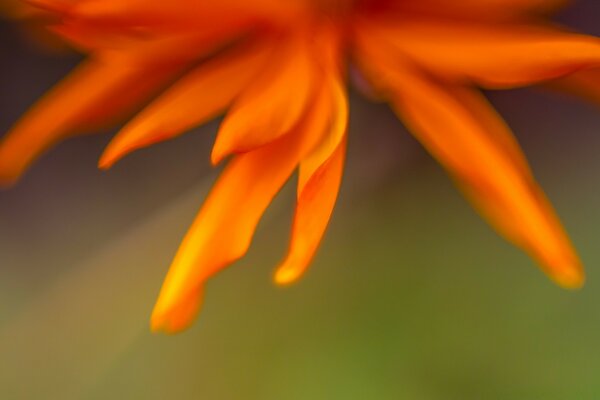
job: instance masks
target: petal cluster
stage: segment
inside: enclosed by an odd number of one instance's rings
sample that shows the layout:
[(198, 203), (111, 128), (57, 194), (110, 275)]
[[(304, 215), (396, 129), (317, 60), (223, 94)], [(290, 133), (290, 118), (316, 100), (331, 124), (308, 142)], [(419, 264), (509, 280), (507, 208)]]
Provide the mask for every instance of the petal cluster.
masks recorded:
[(593, 99), (600, 100), (600, 40), (555, 26), (542, 17), (563, 3), (559, 0), (294, 0), (172, 0), (30, 0), (34, 7), (49, 15), (50, 30), (90, 57), (29, 110), (0, 143), (0, 182), (12, 184), (39, 155), (64, 138), (128, 121), (103, 152), (98, 165), (108, 168), (131, 151), (175, 137), (224, 113), (211, 156), (212, 164), (228, 162), (183, 241), (166, 278), (152, 316), (152, 329), (174, 332), (187, 328), (200, 308), (206, 280), (245, 254), (262, 214), (291, 175), (298, 170), (297, 199), (289, 251), (274, 275), (277, 283), (287, 284), (299, 278), (311, 262), (331, 217), (341, 183), (346, 149), (349, 107), (345, 84), (348, 64), (355, 66), (369, 83), (372, 92), (389, 103), (413, 134), (448, 171), (469, 200), (498, 231), (537, 259), (544, 270), (562, 286), (577, 287), (584, 283), (581, 264), (553, 209), (537, 183), (511, 131), (485, 99), (479, 89), (504, 89), (547, 82)]

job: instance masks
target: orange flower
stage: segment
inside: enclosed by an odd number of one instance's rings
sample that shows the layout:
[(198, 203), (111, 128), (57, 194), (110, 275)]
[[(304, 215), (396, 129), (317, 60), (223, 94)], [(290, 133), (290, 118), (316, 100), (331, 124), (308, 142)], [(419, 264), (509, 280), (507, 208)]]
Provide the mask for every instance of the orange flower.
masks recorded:
[(470, 200), (502, 234), (529, 253), (556, 282), (567, 287), (579, 287), (584, 281), (580, 263), (552, 208), (536, 182), (510, 130), (476, 88), (505, 89), (571, 76), (564, 84), (587, 95), (599, 97), (600, 40), (564, 30), (540, 18), (563, 1), (546, 0), (203, 0), (34, 0), (33, 5), (53, 15), (51, 30), (91, 56), (43, 99), (7, 134), (0, 148), (0, 178), (6, 183), (14, 182), (37, 156), (63, 138), (122, 120), (153, 98), (115, 137), (100, 159), (100, 167), (107, 168), (131, 151), (176, 136), (226, 111), (211, 156), (214, 165), (229, 157), (228, 164), (186, 236), (168, 274), (152, 316), (152, 329), (173, 332), (188, 327), (199, 309), (205, 280), (245, 254), (262, 213), (293, 172), (299, 170), (297, 204), (289, 253), (274, 275), (278, 284), (294, 282), (308, 266), (326, 229), (340, 187), (346, 143), (348, 101), (344, 82), (348, 63), (356, 66), (370, 84), (372, 92), (388, 101), (413, 134), (449, 171)]

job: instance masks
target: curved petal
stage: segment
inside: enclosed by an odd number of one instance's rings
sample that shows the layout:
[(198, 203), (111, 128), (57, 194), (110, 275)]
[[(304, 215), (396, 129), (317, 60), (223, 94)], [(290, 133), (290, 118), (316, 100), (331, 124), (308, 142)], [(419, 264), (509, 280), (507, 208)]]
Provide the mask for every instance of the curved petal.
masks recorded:
[(283, 285), (296, 281), (303, 273), (309, 265), (317, 250), (327, 227), (335, 205), (341, 183), (346, 149), (346, 141), (344, 137), (330, 156), (315, 171), (311, 171), (302, 188), (299, 192), (293, 224), (291, 242), (286, 258), (277, 269), (274, 278), (278, 284)]
[(339, 77), (331, 74), (325, 81), (324, 86), (329, 105), (330, 123), (329, 127), (318, 146), (300, 163), (299, 174), (297, 186), (297, 203), (292, 232), (292, 236), (287, 257), (277, 269), (274, 278), (278, 284), (290, 284), (299, 278), (308, 266), (313, 257), (324, 234), (335, 205), (341, 182), (346, 148), (346, 137), (348, 121), (348, 101), (346, 92)]
[(217, 164), (224, 158), (231, 154), (249, 151), (274, 140), (286, 133), (296, 124), (308, 106), (315, 90), (316, 72), (312, 57), (312, 51), (307, 39), (300, 35), (285, 39), (275, 50), (266, 67), (249, 87), (244, 90), (222, 122), (211, 156), (213, 164)]
[(394, 108), (416, 137), (453, 175), (478, 208), (499, 231), (538, 260), (545, 271), (558, 283), (566, 287), (578, 287), (583, 283), (584, 277), (580, 262), (554, 211), (524, 163), (523, 158), (513, 140), (507, 140), (511, 135), (503, 122), (490, 111), (482, 117), (479, 113), (488, 106), (475, 90), (437, 82), (406, 65), (386, 59), (387, 53), (376, 52), (370, 54), (377, 59), (362, 58), (363, 66), (371, 77), (377, 75), (376, 85), (386, 85)]
[(192, 315), (189, 311), (195, 309), (189, 303), (198, 304), (204, 281), (218, 271), (244, 255), (248, 248), (257, 224), (265, 209), (299, 163), (318, 142), (327, 126), (328, 114), (321, 97), (316, 97), (314, 106), (303, 122), (293, 131), (270, 144), (253, 151), (239, 155), (233, 158), (224, 171), (205, 202), (201, 210), (181, 245), (165, 280), (152, 315), (152, 330), (163, 330), (167, 332), (177, 332), (190, 324)]
[(329, 131), (323, 138), (321, 142), (301, 164), (298, 185), (298, 195), (299, 197), (304, 187), (315, 171), (323, 165), (332, 155), (340, 145), (346, 134), (348, 125), (349, 111), (349, 106), (348, 97), (344, 86), (339, 77), (332, 77), (326, 81), (325, 86), (329, 86), (329, 94), (331, 98), (332, 113), (331, 124)]
[(99, 163), (102, 168), (108, 168), (119, 159), (134, 150), (162, 141), (174, 138), (186, 130), (203, 123), (215, 117), (229, 106), (264, 63), (271, 50), (270, 43), (260, 42), (258, 46), (254, 45), (244, 49), (236, 48), (229, 52), (205, 63), (183, 77), (121, 130), (108, 146)]
[(117, 62), (108, 63), (92, 59), (81, 65), (50, 92), (20, 120), (4, 138), (0, 144), (0, 183), (9, 184), (17, 180), (27, 167), (47, 149), (62, 139), (98, 125), (105, 126), (120, 119), (136, 109), (144, 101), (176, 74), (179, 66), (148, 71), (141, 66)]
[(461, 82), (472, 81), (483, 87), (492, 88), (505, 88), (531, 84), (564, 76), (582, 69), (600, 66), (600, 39), (589, 36), (565, 32), (558, 29), (530, 24), (506, 23), (479, 23), (420, 19), (416, 20), (403, 19), (399, 21), (394, 20), (365, 22), (358, 33), (360, 47), (388, 46), (388, 51), (403, 59), (408, 59), (446, 80)]

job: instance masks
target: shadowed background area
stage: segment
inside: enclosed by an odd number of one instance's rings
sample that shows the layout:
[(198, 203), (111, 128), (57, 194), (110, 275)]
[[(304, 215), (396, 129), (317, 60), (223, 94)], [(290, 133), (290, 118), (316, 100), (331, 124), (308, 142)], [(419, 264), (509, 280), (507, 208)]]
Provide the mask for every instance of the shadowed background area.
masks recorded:
[[(172, 256), (218, 172), (209, 168), (209, 155), (217, 125), (216, 121), (170, 142), (132, 154), (108, 172), (97, 171), (95, 164), (110, 134), (72, 138), (41, 159), (16, 187), (0, 192), (0, 398), (5, 399), (320, 399), (495, 400), (563, 399), (592, 400), (600, 397), (600, 349), (596, 343), (600, 333), (600, 185), (600, 114), (594, 106), (568, 96), (538, 89), (489, 93), (489, 97), (515, 131), (538, 178), (553, 201), (587, 268), (588, 282), (584, 289), (573, 293), (554, 286), (523, 253), (503, 241), (469, 208), (440, 168), (407, 133), (386, 106), (352, 95), (350, 149), (343, 189), (328, 234), (307, 276), (295, 286), (281, 290), (271, 283), (272, 270), (285, 252), (293, 204), (293, 187), (285, 188), (263, 220), (248, 256), (210, 281), (201, 317), (191, 329), (177, 336), (152, 335), (148, 327), (148, 317)], [(80, 57), (64, 50), (45, 48), (12, 23), (0, 21), (0, 131), (5, 132), (30, 105), (77, 63)], [(598, 0), (580, 0), (558, 19), (584, 32), (600, 35)]]

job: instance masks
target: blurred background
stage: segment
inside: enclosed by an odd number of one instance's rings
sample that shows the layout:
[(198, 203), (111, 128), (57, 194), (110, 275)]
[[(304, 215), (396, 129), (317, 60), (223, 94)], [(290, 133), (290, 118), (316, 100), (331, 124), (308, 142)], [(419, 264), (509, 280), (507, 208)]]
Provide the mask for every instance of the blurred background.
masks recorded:
[[(600, 112), (577, 98), (538, 89), (489, 93), (490, 99), (514, 129), (538, 177), (557, 208), (587, 268), (588, 284), (579, 292), (564, 291), (550, 282), (524, 254), (498, 237), (462, 199), (440, 167), (412, 139), (384, 104), (371, 104), (353, 92), (349, 158), (343, 189), (329, 230), (312, 268), (301, 282), (284, 290), (271, 284), (272, 270), (286, 250), (293, 203), (293, 187), (288, 185), (264, 217), (248, 256), (209, 282), (202, 316), (192, 328), (176, 337), (149, 333), (148, 319), (163, 278), (180, 241), (218, 172), (209, 168), (209, 153), (217, 125), (216, 121), (175, 140), (132, 154), (106, 173), (96, 170), (96, 161), (113, 132), (68, 140), (41, 159), (16, 187), (0, 192), (0, 399), (277, 399), (544, 400), (600, 398), (600, 247), (597, 240), (600, 235)], [(13, 22), (0, 22), (0, 131), (5, 133), (22, 113), (81, 59), (77, 54), (45, 48)], [(580, 0), (557, 18), (580, 31), (600, 35), (600, 1)]]

